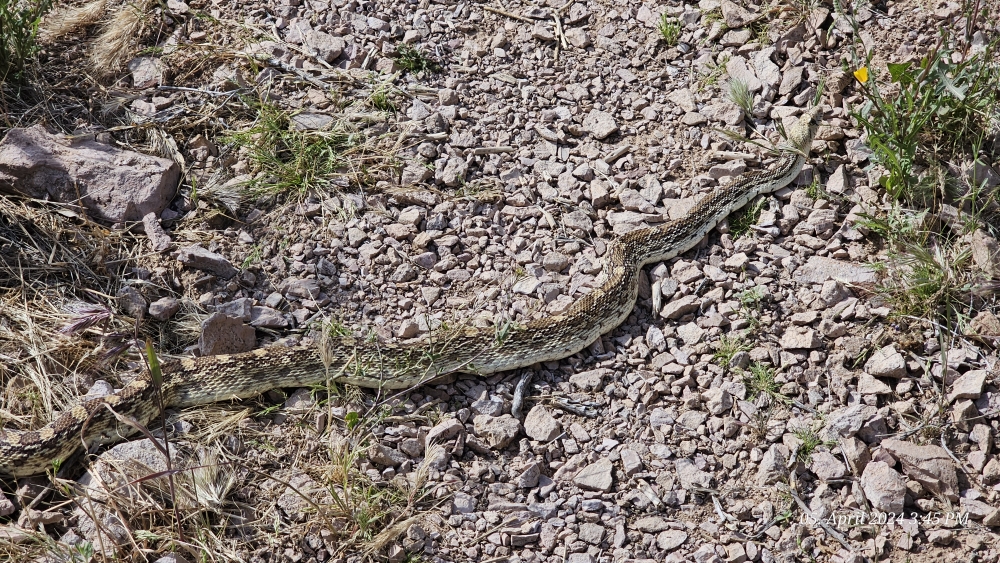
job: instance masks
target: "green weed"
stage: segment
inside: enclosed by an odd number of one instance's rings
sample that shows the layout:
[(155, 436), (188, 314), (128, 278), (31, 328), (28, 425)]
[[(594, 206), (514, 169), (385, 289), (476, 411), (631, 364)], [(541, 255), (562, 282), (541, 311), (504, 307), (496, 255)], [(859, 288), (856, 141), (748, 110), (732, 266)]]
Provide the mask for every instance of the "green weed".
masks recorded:
[(664, 11), (657, 24), (657, 29), (663, 42), (670, 47), (676, 46), (680, 37), (681, 27), (679, 22), (676, 18), (668, 16)]
[(758, 222), (761, 213), (767, 201), (765, 197), (759, 197), (753, 201), (741, 210), (733, 213), (730, 218), (730, 232), (733, 239), (737, 239), (749, 233), (752, 227)]
[(747, 389), (748, 399), (753, 400), (760, 396), (765, 396), (770, 399), (785, 402), (786, 398), (779, 393), (780, 385), (776, 381), (776, 372), (774, 368), (758, 362), (753, 362), (744, 373), (743, 378), (743, 382)]
[(1000, 65), (996, 60), (996, 42), (981, 51), (968, 54), (967, 41), (957, 41), (943, 31), (938, 42), (921, 60), (887, 64), (885, 69), (871, 68), (872, 53), (857, 54), (857, 44), (853, 49), (857, 67), (854, 74), (865, 102), (851, 112), (867, 135), (867, 143), (874, 153), (873, 161), (884, 166), (887, 173), (878, 180), (891, 196), (906, 203), (927, 206), (948, 197), (934, 169), (959, 156), (976, 153), (985, 135), (1000, 98)]
[(749, 121), (753, 114), (754, 96), (749, 90), (747, 84), (743, 81), (735, 78), (730, 80), (729, 85), (729, 91), (728, 96), (731, 101), (741, 108)]
[(247, 103), (256, 111), (256, 121), (248, 128), (225, 136), (225, 141), (239, 147), (247, 154), (256, 174), (245, 187), (251, 197), (289, 193), (302, 196), (327, 187), (336, 179), (345, 177), (352, 166), (351, 151), (361, 145), (361, 138), (338, 126), (330, 130), (298, 130), (292, 127), (289, 114), (271, 103), (252, 99)]
[(724, 368), (728, 367), (731, 360), (738, 352), (749, 351), (754, 347), (745, 341), (742, 335), (737, 333), (733, 335), (722, 335), (719, 341), (713, 357), (717, 364)]
[(396, 48), (396, 54), (393, 58), (400, 67), (412, 73), (422, 72), (427, 71), (432, 72), (436, 72), (440, 70), (440, 65), (419, 50), (405, 44), (399, 44)]
[(0, 85), (9, 82), (23, 82), (27, 65), (38, 51), (37, 38), (39, 24), (43, 15), (47, 13), (52, 4), (52, 0), (0, 0)]

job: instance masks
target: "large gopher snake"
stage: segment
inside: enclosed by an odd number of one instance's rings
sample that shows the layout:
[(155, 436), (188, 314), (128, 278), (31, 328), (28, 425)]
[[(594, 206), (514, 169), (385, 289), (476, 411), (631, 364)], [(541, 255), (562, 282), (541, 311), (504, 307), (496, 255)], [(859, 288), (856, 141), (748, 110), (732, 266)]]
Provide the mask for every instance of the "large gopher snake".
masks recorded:
[[(163, 367), (162, 398), (165, 406), (181, 407), (254, 396), (272, 388), (306, 386), (332, 380), (365, 387), (400, 389), (418, 385), (446, 373), (458, 371), (485, 374), (514, 369), (571, 356), (620, 323), (631, 313), (637, 296), (639, 270), (646, 264), (670, 259), (692, 248), (725, 217), (754, 198), (786, 186), (800, 172), (819, 124), (819, 107), (808, 110), (788, 132), (788, 143), (773, 170), (747, 173), (703, 198), (683, 218), (657, 226), (632, 231), (612, 241), (603, 258), (603, 284), (570, 306), (563, 314), (532, 321), (508, 331), (473, 329), (456, 330), (436, 342), (425, 342), (415, 345), (378, 345), (348, 337), (324, 343), (319, 347), (271, 347), (237, 355), (204, 357), (164, 363)], [(115, 394), (87, 400), (58, 416), (53, 422), (35, 431), (0, 430), (0, 473), (20, 476), (41, 473), (55, 461), (66, 459), (83, 445), (115, 442), (131, 433), (131, 428), (119, 422), (111, 409), (146, 424), (157, 415), (154, 386), (148, 373), (143, 373)]]

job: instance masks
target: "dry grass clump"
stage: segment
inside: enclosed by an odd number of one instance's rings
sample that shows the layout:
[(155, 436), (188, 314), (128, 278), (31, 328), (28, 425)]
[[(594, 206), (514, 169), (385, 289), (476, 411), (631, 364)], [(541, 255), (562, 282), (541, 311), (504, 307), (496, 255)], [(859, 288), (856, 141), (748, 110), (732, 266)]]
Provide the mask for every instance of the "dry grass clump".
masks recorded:
[(0, 201), (0, 386), (5, 390), (0, 397), (0, 421), (22, 427), (33, 427), (50, 421), (53, 412), (75, 402), (76, 397), (107, 364), (111, 353), (131, 338), (131, 326), (113, 313), (112, 300), (120, 272), (134, 259), (136, 246), (127, 243), (128, 233), (108, 230), (88, 220), (71, 206), (2, 197)]
[(160, 28), (160, 13), (152, 9), (158, 4), (152, 0), (140, 0), (136, 2), (118, 3), (109, 7), (108, 0), (94, 0), (83, 5), (58, 9), (45, 18), (40, 28), (40, 36), (43, 41), (51, 43), (74, 31), (97, 24), (101, 27), (92, 43), (89, 58), (91, 68), (99, 76), (108, 76), (119, 70), (125, 62), (134, 56), (142, 42), (154, 28)]

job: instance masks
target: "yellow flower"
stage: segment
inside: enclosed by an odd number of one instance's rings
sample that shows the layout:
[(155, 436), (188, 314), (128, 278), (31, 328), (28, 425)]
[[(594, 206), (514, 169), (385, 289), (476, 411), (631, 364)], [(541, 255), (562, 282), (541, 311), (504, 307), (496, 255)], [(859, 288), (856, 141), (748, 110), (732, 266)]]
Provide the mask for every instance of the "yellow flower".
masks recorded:
[(862, 84), (866, 84), (868, 80), (868, 71), (867, 67), (862, 67), (853, 72), (854, 77)]

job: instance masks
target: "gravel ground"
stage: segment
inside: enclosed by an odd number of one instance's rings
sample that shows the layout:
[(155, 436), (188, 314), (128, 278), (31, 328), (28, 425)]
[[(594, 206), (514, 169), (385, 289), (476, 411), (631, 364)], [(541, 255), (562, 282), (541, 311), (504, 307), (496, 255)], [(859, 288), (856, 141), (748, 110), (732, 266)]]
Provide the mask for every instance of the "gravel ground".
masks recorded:
[[(370, 184), (295, 195), (263, 196), (226, 208), (227, 194), (254, 169), (247, 149), (226, 152), (224, 137), (207, 134), (176, 140), (190, 167), (181, 194), (159, 218), (165, 240), (150, 235), (124, 296), (166, 328), (188, 327), (175, 352), (215, 354), (316, 340), (318, 322), (333, 317), (344, 330), (386, 342), (433, 337), (461, 324), (489, 327), (557, 314), (596, 286), (608, 241), (618, 234), (683, 216), (694, 203), (731, 177), (774, 161), (756, 146), (728, 139), (723, 130), (777, 142), (779, 125), (791, 123), (825, 80), (825, 119), (808, 164), (794, 184), (761, 201), (759, 217), (738, 213), (682, 257), (645, 268), (634, 313), (619, 327), (568, 359), (484, 378), (464, 375), (387, 399), (348, 391), (327, 405), (303, 389), (262, 399), (274, 407), (241, 422), (230, 453), (281, 479), (282, 487), (243, 472), (232, 498), (271, 530), (246, 536), (220, 531), (231, 549), (217, 560), (280, 561), (511, 561), (538, 562), (998, 560), (1000, 462), (993, 456), (998, 400), (995, 338), (1000, 322), (988, 309), (952, 341), (943, 364), (938, 331), (930, 323), (898, 318), (876, 288), (887, 253), (860, 219), (887, 209), (888, 201), (867, 170), (870, 153), (847, 111), (861, 100), (846, 60), (854, 37), (848, 21), (822, 2), (779, 2), (767, 7), (720, 1), (609, 4), (599, 0), (526, 4), (283, 1), (280, 5), (171, 1), (161, 47), (214, 42), (272, 61), (259, 75), (242, 58), (191, 71), (190, 60), (167, 51), (135, 60), (117, 86), (136, 95), (130, 110), (152, 118), (215, 99), (194, 91), (143, 89), (158, 85), (217, 91), (226, 84), (258, 86), (303, 129), (323, 128), (344, 104), (324, 90), (337, 83), (356, 95), (390, 84), (398, 111), (364, 123), (360, 131), (383, 139), (400, 165), (394, 173), (376, 170)], [(421, 472), (432, 501), (373, 554), (344, 547), (310, 516), (310, 503), (329, 504), (331, 484), (327, 445), (348, 436), (341, 421), (357, 404), (377, 407), (363, 415), (367, 448), (353, 465), (375, 488)], [(933, 45), (941, 30), (965, 25), (958, 3), (902, 1), (855, 10), (864, 44), (875, 46), (877, 62), (917, 55)], [(54, 507), (52, 523), (22, 514), (33, 495), (19, 490), (10, 512), (68, 544), (100, 536), (89, 516)], [(411, 44), (440, 65), (440, 71), (404, 72), (398, 46)], [(731, 79), (740, 79), (754, 96), (750, 114), (727, 97)], [(106, 550), (135, 554), (126, 534), (105, 530)], [(657, 28), (662, 13), (680, 23), (676, 45), (667, 45)], [(523, 413), (511, 412), (515, 388), (524, 373), (530, 376)], [(975, 263), (989, 276), (1000, 277), (1000, 258), (989, 253)], [(208, 423), (184, 412), (179, 438)], [(103, 454), (141, 455), (146, 440)], [(997, 241), (981, 230), (976, 248), (996, 248)], [(269, 36), (234, 34), (233, 21)], [(996, 28), (982, 27), (980, 37), (996, 37)]]

